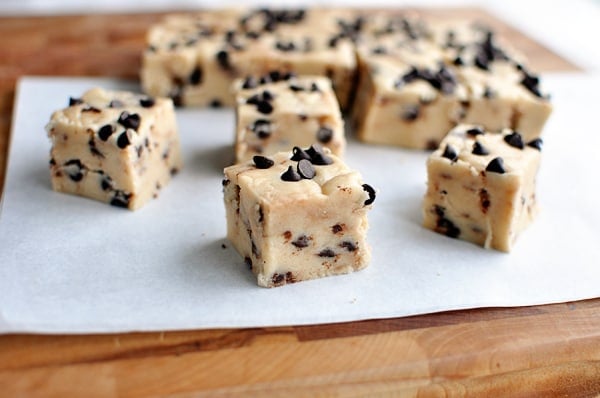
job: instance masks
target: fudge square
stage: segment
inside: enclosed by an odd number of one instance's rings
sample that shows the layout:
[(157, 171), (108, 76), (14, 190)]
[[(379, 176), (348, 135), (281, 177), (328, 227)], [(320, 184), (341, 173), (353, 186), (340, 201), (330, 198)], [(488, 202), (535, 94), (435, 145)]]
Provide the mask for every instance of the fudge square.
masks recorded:
[(337, 156), (342, 156), (345, 148), (344, 124), (336, 97), (332, 89), (330, 80), (324, 77), (314, 76), (305, 76), (297, 77), (292, 74), (282, 74), (274, 72), (260, 78), (250, 77), (244, 80), (236, 82), (237, 91), (236, 98), (236, 134), (235, 153), (237, 162), (248, 160), (255, 156), (291, 150), (293, 146), (307, 147), (314, 143), (327, 147)]
[(268, 157), (257, 155), (253, 160), (225, 168), (223, 184), (227, 221), (227, 236), (234, 246), (257, 277), (258, 285), (265, 287), (272, 287), (300, 281), (356, 271), (365, 268), (370, 260), (370, 248), (365, 240), (368, 227), (367, 213), (375, 199), (375, 190), (369, 185), (364, 183), (359, 173), (351, 170), (337, 157), (327, 149), (314, 145), (305, 150), (296, 146), (292, 151), (276, 153)]
[(506, 128), (501, 132), (486, 132), (480, 126), (470, 125), (459, 125), (447, 134), (437, 150), (432, 153), (427, 161), (428, 187), (423, 204), (424, 226), (435, 231), (451, 237), (466, 240), (490, 248), (506, 252), (510, 251), (519, 233), (532, 222), (537, 212), (535, 188), (542, 144), (541, 138), (525, 141), (519, 133)]
[(143, 54), (140, 76), (144, 91), (150, 95), (172, 97), (176, 106), (234, 106), (234, 97), (229, 89), (235, 79), (251, 75), (263, 75), (273, 70), (302, 74), (327, 76), (332, 80), (335, 92), (343, 108), (349, 106), (356, 65), (355, 53), (349, 33), (354, 13), (340, 10), (289, 10), (245, 9), (241, 8), (170, 16), (150, 29), (147, 35), (147, 46)]
[(46, 129), (52, 144), (50, 164), (52, 187), (56, 191), (79, 195), (133, 210), (140, 208), (151, 198), (155, 197), (182, 165), (179, 140), (173, 104), (169, 98), (154, 98), (123, 91), (106, 91), (100, 88), (93, 88), (78, 98), (71, 98), (67, 108), (54, 112)]

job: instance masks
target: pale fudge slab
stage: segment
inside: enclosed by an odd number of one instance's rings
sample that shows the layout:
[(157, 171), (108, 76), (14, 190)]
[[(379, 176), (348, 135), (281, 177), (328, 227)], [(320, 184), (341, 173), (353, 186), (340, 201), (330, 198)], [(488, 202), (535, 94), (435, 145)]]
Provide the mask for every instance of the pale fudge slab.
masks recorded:
[(317, 76), (296, 76), (292, 74), (273, 73), (259, 78), (250, 77), (236, 82), (236, 138), (235, 149), (237, 162), (248, 160), (257, 155), (264, 155), (289, 150), (295, 146), (306, 147), (316, 143), (328, 148), (337, 156), (342, 156), (345, 148), (344, 124), (336, 97), (328, 78)]
[(50, 153), (50, 167), (52, 186), (54, 190), (86, 197), (133, 210), (140, 208), (150, 199), (158, 196), (159, 192), (182, 166), (179, 140), (173, 102), (167, 98), (155, 98), (123, 91), (107, 91), (100, 88), (92, 88), (79, 98), (70, 98), (68, 107), (53, 113), (46, 129), (52, 145)]
[(364, 183), (359, 173), (350, 169), (326, 148), (312, 146), (307, 149), (296, 147), (291, 151), (277, 153), (270, 156), (255, 156), (252, 160), (225, 168), (223, 184), (227, 223), (227, 236), (256, 276), (259, 286), (272, 287), (327, 276), (352, 272), (365, 268), (370, 261), (371, 253), (366, 238), (368, 226), (367, 213), (372, 206), (376, 193), (370, 185)]
[(536, 178), (541, 156), (542, 140), (538, 138), (527, 141), (516, 131), (507, 128), (500, 132), (491, 132), (484, 130), (481, 126), (469, 125), (459, 125), (450, 132), (441, 143), (439, 148), (431, 154), (427, 162), (428, 186), (423, 203), (424, 226), (447, 236), (464, 240), (489, 248), (507, 252), (511, 250), (520, 232), (526, 228), (534, 219), (538, 209), (536, 199)]
[(354, 120), (359, 138), (366, 142), (429, 149), (437, 147), (449, 128), (460, 123), (479, 124), (492, 131), (507, 128), (517, 129), (528, 140), (539, 137), (552, 109), (548, 96), (543, 93), (538, 76), (528, 70), (524, 58), (504, 44), (499, 44), (493, 32), (483, 27), (466, 22), (451, 24), (440, 22), (426, 23), (420, 19), (392, 18), (387, 22), (380, 14), (374, 22), (366, 21), (367, 28), (356, 48), (359, 60), (359, 82), (354, 110)]
[(235, 79), (250, 76), (261, 76), (273, 71), (326, 76), (331, 79), (340, 104), (345, 108), (349, 105), (356, 64), (354, 52), (346, 23), (339, 23), (347, 16), (351, 21), (350, 12), (323, 10), (250, 10), (236, 9), (218, 13), (208, 12), (200, 14), (172, 16), (151, 28), (147, 36), (147, 47), (142, 56), (141, 82), (146, 93), (155, 96), (170, 96), (178, 106), (234, 106), (234, 97), (229, 87)]

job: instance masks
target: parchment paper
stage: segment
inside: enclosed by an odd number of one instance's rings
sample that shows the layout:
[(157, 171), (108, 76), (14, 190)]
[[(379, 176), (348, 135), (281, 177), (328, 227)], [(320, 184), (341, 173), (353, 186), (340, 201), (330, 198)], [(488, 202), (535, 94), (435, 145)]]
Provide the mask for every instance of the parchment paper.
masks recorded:
[(310, 324), (402, 316), (457, 309), (493, 306), (521, 306), (600, 297), (600, 177), (600, 135), (597, 127), (599, 76), (564, 74), (544, 77), (544, 85), (552, 92), (555, 109), (545, 131), (542, 164), (538, 180), (539, 217), (521, 236), (513, 252), (505, 254), (439, 235), (421, 227), (421, 200), (425, 190), (425, 152), (365, 145), (350, 139), (346, 160), (379, 192), (370, 216), (369, 240), (373, 250), (372, 264), (362, 272), (268, 289), (260, 287), (225, 237), (225, 221), (221, 190), (222, 168), (232, 160), (233, 110), (182, 110), (177, 112), (185, 163), (184, 170), (163, 190), (159, 198), (135, 213), (78, 197), (52, 192), (47, 167), (50, 144), (43, 129), (53, 111), (66, 105), (69, 96), (77, 96), (90, 87), (138, 89), (134, 83), (107, 79), (23, 78), (18, 87), (8, 171), (0, 221), (0, 332), (67, 333), (114, 332)]

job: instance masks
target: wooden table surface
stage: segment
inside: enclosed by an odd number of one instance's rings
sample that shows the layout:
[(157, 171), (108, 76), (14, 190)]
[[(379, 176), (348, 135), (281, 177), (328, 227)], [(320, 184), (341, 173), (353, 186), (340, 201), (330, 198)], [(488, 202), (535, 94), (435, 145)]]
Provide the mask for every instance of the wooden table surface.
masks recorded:
[[(467, 310), (393, 319), (294, 327), (117, 334), (113, 335), (0, 335), (0, 396), (165, 396), (239, 395), (312, 396), (319, 394), (341, 396), (384, 395), (423, 396), (596, 396), (600, 394), (600, 299), (521, 308)], [(23, 75), (61, 75), (137, 77), (146, 29), (160, 18), (161, 14), (138, 14), (0, 18), (0, 177), (4, 173), (16, 80)], [(429, 10), (449, 18), (466, 17), (487, 21), (529, 56), (533, 67), (540, 71), (573, 70), (577, 67), (479, 9)]]

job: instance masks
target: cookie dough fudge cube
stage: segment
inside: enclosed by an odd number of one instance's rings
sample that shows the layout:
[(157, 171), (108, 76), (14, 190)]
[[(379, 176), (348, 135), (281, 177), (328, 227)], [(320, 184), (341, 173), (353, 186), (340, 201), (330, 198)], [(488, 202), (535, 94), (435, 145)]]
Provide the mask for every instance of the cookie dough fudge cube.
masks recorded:
[(351, 170), (337, 157), (328, 150), (314, 145), (306, 150), (296, 147), (290, 152), (280, 152), (267, 157), (257, 156), (252, 160), (225, 168), (223, 184), (227, 221), (227, 237), (257, 277), (258, 285), (265, 287), (272, 287), (300, 281), (356, 271), (365, 268), (370, 260), (370, 249), (366, 240), (368, 225), (367, 214), (375, 198), (375, 190), (369, 185), (364, 183), (359, 173)]
[(179, 141), (173, 103), (169, 98), (155, 98), (123, 91), (107, 91), (100, 88), (95, 88), (86, 92), (79, 98), (71, 98), (67, 108), (54, 112), (46, 129), (52, 144), (50, 166), (52, 186), (55, 191), (79, 195), (133, 210), (140, 208), (150, 199), (156, 196), (182, 166)]
[(487, 132), (479, 126), (469, 125), (459, 125), (450, 132), (437, 150), (432, 153), (427, 162), (428, 188), (423, 203), (424, 226), (449, 237), (462, 239), (488, 248), (509, 252), (513, 246), (519, 233), (533, 221), (537, 212), (536, 193), (536, 177), (539, 166), (542, 143), (540, 137), (526, 142), (518, 132), (507, 128), (501, 132)]
[(353, 46), (347, 34), (341, 34), (343, 28), (339, 21), (346, 13), (329, 10), (235, 10), (218, 12), (212, 11), (190, 16), (173, 16), (151, 28), (147, 36), (147, 47), (143, 54), (141, 76), (142, 86), (149, 95), (172, 97), (176, 105), (187, 106), (234, 106), (234, 97), (229, 88), (235, 79), (251, 75), (263, 75), (273, 71), (323, 75), (330, 78), (342, 107), (348, 107), (356, 64)]
[(297, 76), (290, 74), (271, 73), (273, 74), (259, 78), (250, 77), (237, 82), (236, 107), (236, 140), (235, 149), (237, 162), (248, 160), (257, 155), (264, 155), (289, 150), (294, 146), (307, 147), (314, 143), (327, 147), (336, 155), (341, 156), (345, 148), (344, 125), (339, 106), (329, 80), (325, 77), (313, 76)]

